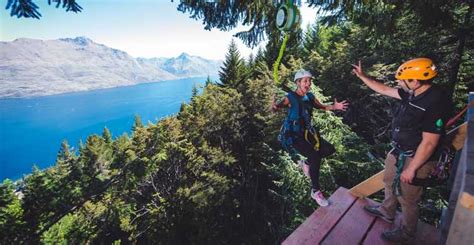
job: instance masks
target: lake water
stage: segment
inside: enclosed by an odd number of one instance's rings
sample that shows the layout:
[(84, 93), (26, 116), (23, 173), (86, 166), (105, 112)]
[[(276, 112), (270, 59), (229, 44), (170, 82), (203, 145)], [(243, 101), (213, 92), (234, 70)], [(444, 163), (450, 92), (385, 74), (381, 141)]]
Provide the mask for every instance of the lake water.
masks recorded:
[(144, 125), (149, 121), (154, 123), (161, 118), (177, 113), (182, 102), (189, 102), (193, 86), (196, 85), (200, 91), (205, 82), (206, 78), (192, 78), (143, 84), (133, 86), (74, 93), (32, 98), (12, 99), (0, 99), (0, 182), (6, 178), (17, 179), (31, 172), (33, 164), (42, 169), (55, 163), (57, 153), (63, 140), (67, 140), (70, 146), (78, 150), (79, 140), (85, 142), (88, 135), (102, 133), (105, 126), (110, 130), (114, 138), (125, 133), (130, 133), (136, 115), (140, 116)]

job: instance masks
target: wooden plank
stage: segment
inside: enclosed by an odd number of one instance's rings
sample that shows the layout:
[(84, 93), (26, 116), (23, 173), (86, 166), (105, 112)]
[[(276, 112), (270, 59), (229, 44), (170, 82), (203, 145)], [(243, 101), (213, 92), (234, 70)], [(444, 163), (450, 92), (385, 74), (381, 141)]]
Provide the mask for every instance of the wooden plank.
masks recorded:
[(383, 178), (384, 174), (384, 170), (383, 170), (378, 173), (372, 176), (368, 179), (362, 182), (349, 190), (350, 193), (355, 196), (361, 198), (369, 196), (383, 189), (384, 187)]
[(364, 205), (372, 204), (366, 199), (357, 199), (357, 201), (352, 205), (348, 211), (337, 224), (324, 239), (321, 244), (328, 245), (335, 245), (342, 244), (340, 245), (353, 244), (359, 244), (363, 239), (376, 218), (366, 213), (363, 209)]
[(393, 224), (390, 224), (381, 219), (376, 219), (372, 227), (368, 233), (364, 241), (363, 240), (363, 245), (375, 245), (396, 244), (383, 240), (381, 237), (382, 232), (393, 228)]
[(455, 212), (451, 226), (449, 230), (449, 234), (447, 239), (446, 244), (451, 245), (469, 244), (470, 245), (474, 244), (474, 212), (464, 207), (459, 203), (456, 207)]
[(440, 234), (440, 232), (433, 226), (428, 224), (421, 221), (418, 221), (417, 227), (417, 231), (415, 240), (412, 244), (434, 245), (435, 245), (439, 244)]
[[(365, 245), (382, 245), (397, 244), (382, 239), (381, 236), (382, 232), (386, 230), (390, 230), (400, 225), (402, 217), (400, 212), (397, 212), (394, 224), (390, 224), (382, 220), (377, 218), (374, 224), (368, 233), (363, 243)], [(425, 223), (420, 220), (417, 225), (417, 232), (413, 244), (434, 245), (439, 244), (440, 232), (433, 226)]]
[(316, 244), (320, 243), (329, 231), (336, 225), (339, 220), (353, 204), (357, 198), (348, 193), (347, 189), (340, 187), (329, 199), (330, 205), (326, 207), (320, 207), (299, 226), (283, 243), (285, 245), (291, 245)]
[[(381, 238), (381, 235), (383, 231), (392, 229), (401, 222), (401, 217), (400, 213), (397, 213), (396, 215), (394, 224), (390, 224), (383, 220), (378, 218), (375, 221), (362, 244), (365, 245), (382, 245), (397, 244), (395, 243), (389, 242)], [(373, 202), (377, 205), (379, 203)]]

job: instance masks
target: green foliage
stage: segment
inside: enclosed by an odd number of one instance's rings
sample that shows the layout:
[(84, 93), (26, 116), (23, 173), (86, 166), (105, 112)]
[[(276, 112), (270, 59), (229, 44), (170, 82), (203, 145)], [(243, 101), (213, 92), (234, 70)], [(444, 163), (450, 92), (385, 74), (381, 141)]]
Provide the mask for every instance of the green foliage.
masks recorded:
[(77, 244), (87, 240), (87, 239), (93, 235), (93, 228), (86, 218), (80, 213), (75, 214), (71, 214), (67, 215), (55, 224), (43, 234), (41, 238), (41, 242), (45, 244)]
[(104, 140), (106, 144), (111, 144), (112, 142), (112, 137), (111, 133), (107, 127), (104, 127), (104, 128), (103, 132), (102, 137)]
[(245, 69), (246, 69), (245, 65), (245, 61), (241, 57), (236, 44), (234, 40), (232, 40), (229, 46), (228, 52), (225, 57), (224, 63), (219, 72), (220, 81), (223, 86), (229, 87), (237, 89), (245, 78)]
[(132, 131), (135, 131), (140, 128), (143, 128), (144, 126), (140, 116), (139, 115), (135, 115), (134, 119), (134, 123), (132, 127)]
[(24, 211), (22, 208), (20, 200), (18, 195), (21, 195), (20, 192), (16, 192), (14, 183), (7, 178), (0, 186), (0, 244), (13, 244), (20, 243), (24, 240), (22, 236), (26, 230), (26, 226), (23, 215)]
[(198, 1), (186, 0), (182, 2), (181, 0), (177, 10), (189, 14), (191, 18), (202, 20), (205, 29), (208, 30), (216, 28), (222, 31), (228, 31), (234, 28), (239, 24), (246, 26), (250, 26), (249, 30), (237, 33), (236, 36), (249, 46), (255, 46), (265, 38), (265, 33), (268, 33), (269, 28), (276, 29), (274, 21), (276, 8), (271, 1), (262, 0), (248, 1)]
[[(229, 29), (242, 22), (255, 24), (249, 32), (238, 34), (250, 44), (266, 34), (270, 38), (266, 50), (260, 50), (246, 62), (241, 58), (234, 41), (230, 45), (220, 76), (222, 87), (208, 79), (201, 95), (194, 86), (190, 103), (183, 103), (178, 114), (145, 126), (137, 115), (130, 136), (125, 134), (113, 139), (107, 127), (100, 135), (91, 135), (75, 152), (65, 141), (61, 145), (55, 166), (41, 171), (36, 169), (16, 186), (7, 180), (0, 187), (0, 243), (132, 243), (187, 244), (192, 243), (269, 244), (282, 242), (317, 206), (309, 197), (310, 183), (301, 171), (281, 149), (276, 138), (286, 113), (270, 113), (272, 99), (285, 95), (274, 83), (270, 69), (279, 49), (280, 33), (274, 30), (274, 7), (267, 1), (180, 1), (179, 10), (191, 13), (193, 18), (202, 19), (207, 28)], [(349, 188), (382, 169), (381, 159), (388, 147), (391, 110), (394, 101), (374, 94), (350, 73), (352, 64), (360, 58), (368, 74), (389, 85), (394, 84), (391, 74), (403, 60), (418, 56), (430, 56), (437, 61), (440, 75), (436, 82), (448, 88), (456, 88), (454, 95), (458, 109), (465, 101), (464, 96), (472, 82), (472, 34), (462, 31), (472, 27), (471, 6), (450, 1), (434, 1), (426, 6), (437, 16), (448, 16), (441, 20), (430, 18), (416, 1), (307, 1), (313, 6), (323, 7), (327, 16), (303, 33), (299, 29), (292, 33), (279, 73), (285, 87), (294, 88), (292, 76), (298, 68), (310, 69), (316, 77), (313, 92), (322, 103), (331, 103), (332, 98), (348, 99), (351, 104), (349, 110), (343, 113), (316, 111), (312, 118), (323, 137), (334, 145), (338, 153), (323, 161), (320, 180), (323, 190), (329, 194), (341, 186)], [(425, 194), (421, 212), (428, 222), (437, 222), (440, 208), (447, 204), (440, 200), (446, 195), (446, 190), (436, 187)], [(13, 193), (17, 187), (23, 196), (19, 198)]]
[[(31, 0), (7, 0), (6, 10), (11, 9), (10, 16), (15, 16), (18, 18), (33, 18), (40, 19), (41, 15), (38, 10), (40, 8)], [(70, 11), (77, 13), (77, 12), (81, 12), (82, 8), (79, 4), (76, 3), (76, 0), (56, 0), (55, 3), (56, 3), (55, 7), (58, 8), (60, 7), (66, 9), (67, 12)], [(51, 0), (48, 0), (48, 4), (51, 5)]]
[(209, 75), (208, 75), (206, 80), (205, 83), (205, 87), (206, 87), (211, 84), (214, 83), (211, 79)]

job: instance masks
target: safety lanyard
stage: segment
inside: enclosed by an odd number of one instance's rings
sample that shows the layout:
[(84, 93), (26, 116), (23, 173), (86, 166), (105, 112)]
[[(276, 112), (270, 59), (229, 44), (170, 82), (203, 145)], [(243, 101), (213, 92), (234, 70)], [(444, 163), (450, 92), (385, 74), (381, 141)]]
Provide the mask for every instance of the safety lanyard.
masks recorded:
[(456, 115), (447, 122), (445, 128), (448, 128), (454, 124), (470, 107), (474, 106), (474, 101), (471, 101), (471, 103), (467, 105)]
[(289, 35), (286, 31), (284, 34), (283, 40), (279, 51), (279, 54), (274, 64), (273, 65), (273, 76), (275, 83), (279, 86), (280, 84), (278, 76), (278, 72), (280, 63), (283, 56), (284, 51), (286, 47), (286, 45)]

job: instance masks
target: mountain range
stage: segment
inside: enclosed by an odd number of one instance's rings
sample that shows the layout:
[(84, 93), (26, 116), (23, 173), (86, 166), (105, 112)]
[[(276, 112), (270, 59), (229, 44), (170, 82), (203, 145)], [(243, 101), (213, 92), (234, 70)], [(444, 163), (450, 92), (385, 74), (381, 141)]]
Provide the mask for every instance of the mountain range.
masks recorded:
[(50, 95), (63, 93), (132, 85), (143, 83), (194, 77), (216, 76), (222, 64), (221, 60), (209, 60), (204, 58), (183, 53), (177, 57), (169, 58), (135, 58), (123, 51), (99, 44), (86, 37), (78, 37), (53, 40), (42, 40), (22, 38), (9, 42), (0, 42), (0, 98), (13, 98)]

